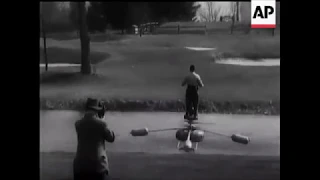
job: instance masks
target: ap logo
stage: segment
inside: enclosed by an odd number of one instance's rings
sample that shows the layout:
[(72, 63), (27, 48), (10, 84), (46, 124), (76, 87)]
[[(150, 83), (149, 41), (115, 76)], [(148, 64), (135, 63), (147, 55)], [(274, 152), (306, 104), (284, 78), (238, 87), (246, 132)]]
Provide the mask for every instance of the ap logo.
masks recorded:
[(276, 1), (274, 0), (252, 0), (251, 3), (251, 28), (276, 28)]

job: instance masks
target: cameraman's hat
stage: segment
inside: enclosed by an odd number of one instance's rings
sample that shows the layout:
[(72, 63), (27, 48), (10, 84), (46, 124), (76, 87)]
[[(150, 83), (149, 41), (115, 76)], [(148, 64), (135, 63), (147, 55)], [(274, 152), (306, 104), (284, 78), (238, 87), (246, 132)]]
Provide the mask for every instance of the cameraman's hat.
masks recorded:
[(96, 99), (90, 98), (88, 98), (86, 104), (86, 108), (87, 110), (91, 110), (100, 111), (105, 110), (105, 108), (102, 102)]

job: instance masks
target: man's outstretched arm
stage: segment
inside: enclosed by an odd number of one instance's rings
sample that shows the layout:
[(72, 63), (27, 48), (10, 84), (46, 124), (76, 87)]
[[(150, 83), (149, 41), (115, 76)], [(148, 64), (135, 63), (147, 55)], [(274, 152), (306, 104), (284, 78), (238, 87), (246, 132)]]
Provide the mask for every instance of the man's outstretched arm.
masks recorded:
[(204, 85), (200, 77), (200, 75), (197, 79), (198, 86), (200, 87), (204, 87)]

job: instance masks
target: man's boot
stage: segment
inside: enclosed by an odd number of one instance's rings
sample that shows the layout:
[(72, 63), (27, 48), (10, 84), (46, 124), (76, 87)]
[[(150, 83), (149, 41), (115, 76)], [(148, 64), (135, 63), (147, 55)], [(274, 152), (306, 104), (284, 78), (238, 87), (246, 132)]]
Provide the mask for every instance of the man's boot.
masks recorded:
[(194, 120), (198, 120), (198, 109), (197, 111), (196, 107), (194, 107), (194, 115), (193, 113), (194, 117)]

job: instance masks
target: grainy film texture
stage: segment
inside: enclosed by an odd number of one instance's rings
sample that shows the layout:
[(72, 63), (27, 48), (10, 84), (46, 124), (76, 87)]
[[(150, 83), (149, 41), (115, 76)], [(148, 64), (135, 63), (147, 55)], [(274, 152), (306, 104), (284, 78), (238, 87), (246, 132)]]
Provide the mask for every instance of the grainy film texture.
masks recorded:
[(280, 2), (276, 2), (276, 28), (251, 28), (251, 1), (228, 2), (207, 1), (205, 2), (40, 2), (40, 36), (39, 40), (40, 78), (40, 180), (114, 179), (118, 180), (155, 179), (242, 180), (254, 179), (280, 180)]

